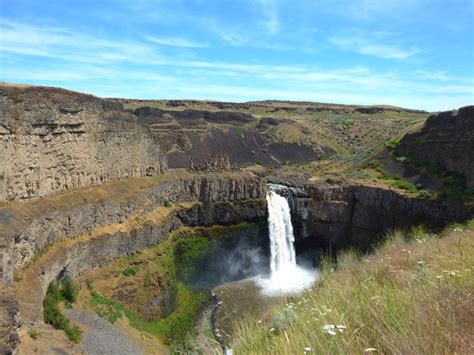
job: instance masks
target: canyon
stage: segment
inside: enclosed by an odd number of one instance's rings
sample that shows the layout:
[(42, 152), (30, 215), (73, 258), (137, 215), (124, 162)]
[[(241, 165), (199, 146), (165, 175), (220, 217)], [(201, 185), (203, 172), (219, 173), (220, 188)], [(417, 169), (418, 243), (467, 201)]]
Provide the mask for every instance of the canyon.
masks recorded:
[[(278, 193), (288, 199), (295, 233), (297, 251), (311, 244), (326, 251), (353, 248), (367, 253), (379, 242), (387, 231), (425, 225), (437, 230), (453, 222), (465, 222), (474, 216), (473, 203), (441, 198), (427, 198), (355, 176), (334, 177), (331, 171), (309, 178), (307, 173), (315, 160), (339, 165), (338, 157), (350, 154), (356, 157), (369, 146), (380, 157), (380, 143), (385, 153), (385, 142), (403, 132), (394, 151), (398, 156), (405, 156), (463, 174), (467, 189), (472, 187), (473, 165), (468, 154), (460, 154), (473, 149), (474, 111), (472, 105), (454, 112), (431, 115), (425, 123), (426, 113), (388, 107), (352, 107), (306, 103), (262, 102), (240, 104), (193, 101), (146, 101), (99, 98), (55, 88), (2, 86), (0, 90), (0, 288), (0, 352), (11, 353), (22, 344), (18, 332), (21, 327), (43, 323), (43, 300), (51, 282), (69, 277), (76, 278), (166, 241), (172, 233), (186, 228), (231, 226), (241, 222), (264, 223), (267, 215), (266, 195), (268, 184), (279, 184)], [(348, 128), (333, 118), (321, 122), (298, 116), (303, 111), (312, 115), (324, 113), (362, 116), (361, 121), (354, 119)], [(384, 115), (388, 113), (401, 116), (376, 120), (373, 115)], [(190, 162), (202, 163), (203, 169), (191, 169)], [(364, 126), (366, 122), (373, 122), (373, 132)], [(337, 139), (329, 139), (333, 128)]]

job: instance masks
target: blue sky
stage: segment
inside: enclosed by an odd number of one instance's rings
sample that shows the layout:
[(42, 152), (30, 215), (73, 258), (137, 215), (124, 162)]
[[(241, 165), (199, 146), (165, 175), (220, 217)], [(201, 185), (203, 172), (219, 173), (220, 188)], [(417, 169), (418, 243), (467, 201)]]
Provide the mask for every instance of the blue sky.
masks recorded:
[(158, 99), (184, 98), (241, 101), (266, 99), (295, 100), (357, 104), (389, 104), (432, 111), (450, 109), (474, 103), (474, 0), (235, 0), (180, 0), (169, 1), (157, 0), (111, 1), (89, 0), (75, 1), (0, 0), (0, 81), (58, 86), (106, 97), (153, 98)]

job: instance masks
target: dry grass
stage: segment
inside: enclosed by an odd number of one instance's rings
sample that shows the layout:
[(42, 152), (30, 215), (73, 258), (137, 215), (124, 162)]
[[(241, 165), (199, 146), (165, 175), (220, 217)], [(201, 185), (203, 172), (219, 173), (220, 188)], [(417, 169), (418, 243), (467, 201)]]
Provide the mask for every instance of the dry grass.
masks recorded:
[(323, 269), (321, 280), (312, 289), (290, 301), (285, 309), (275, 309), (279, 314), (287, 314), (289, 308), (294, 312), (295, 320), (273, 331), (274, 323), (249, 318), (236, 325), (236, 336), (233, 346), (235, 354), (301, 354), (305, 353), (346, 354), (370, 352), (406, 354), (465, 354), (474, 352), (474, 325), (472, 321), (474, 314), (474, 223), (470, 227), (455, 227), (445, 232), (442, 239), (416, 231), (411, 243), (403, 241), (406, 236), (395, 232), (390, 242), (381, 247), (377, 253), (361, 260), (353, 253), (342, 255), (336, 271), (332, 272), (332, 268), (328, 263)]

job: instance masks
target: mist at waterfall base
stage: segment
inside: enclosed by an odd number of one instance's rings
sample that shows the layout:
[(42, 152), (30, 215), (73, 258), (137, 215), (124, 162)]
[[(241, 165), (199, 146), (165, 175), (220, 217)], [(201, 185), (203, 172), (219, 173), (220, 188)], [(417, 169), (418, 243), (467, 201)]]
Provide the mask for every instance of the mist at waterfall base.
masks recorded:
[(297, 254), (295, 252), (293, 229), (291, 222), (289, 202), (285, 198), (272, 191), (271, 185), (267, 194), (268, 218), (267, 223), (262, 222), (250, 224), (251, 227), (227, 237), (210, 239), (207, 253), (197, 262), (196, 272), (185, 283), (193, 289), (202, 291), (211, 289), (217, 286), (241, 280), (251, 279), (258, 285), (263, 295), (270, 296), (297, 293), (308, 287), (316, 280), (317, 274), (316, 267), (319, 263), (322, 252), (318, 247), (298, 242), (296, 246)]
[(261, 276), (256, 279), (264, 294), (269, 295), (292, 294), (300, 292), (309, 287), (316, 281), (317, 273), (314, 268), (307, 268), (297, 264), (294, 242), (294, 237), (289, 204), (285, 197), (278, 195), (276, 192), (269, 190), (266, 196), (269, 216), (268, 219), (268, 224), (270, 244), (270, 273), (267, 277)]

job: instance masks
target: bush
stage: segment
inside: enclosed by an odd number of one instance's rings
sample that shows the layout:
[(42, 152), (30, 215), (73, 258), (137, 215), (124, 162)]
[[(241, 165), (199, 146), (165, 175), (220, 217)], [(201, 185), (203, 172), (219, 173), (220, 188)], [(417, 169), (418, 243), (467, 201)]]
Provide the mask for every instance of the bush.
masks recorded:
[(136, 266), (130, 266), (122, 271), (122, 274), (125, 276), (131, 276), (136, 275), (136, 274), (138, 270)]
[(272, 331), (280, 331), (282, 330), (289, 325), (293, 324), (297, 319), (297, 316), (294, 310), (290, 307), (292, 305), (290, 304), (291, 305), (285, 308), (274, 316), (271, 322), (270, 329)]
[(239, 127), (235, 127), (235, 132), (238, 137), (243, 138), (245, 137), (245, 132), (243, 128)]
[(63, 301), (70, 303), (74, 303), (76, 301), (78, 289), (74, 285), (71, 279), (67, 277), (62, 283), (52, 281), (49, 286), (45, 297), (43, 301), (43, 305), (44, 319), (45, 323), (52, 325), (55, 329), (62, 329), (66, 334), (69, 340), (78, 343), (82, 332), (80, 328), (76, 325), (71, 325), (70, 320), (63, 315), (59, 309), (59, 303)]
[(74, 286), (73, 282), (69, 276), (66, 276), (62, 283), (61, 292), (62, 296), (67, 302), (71, 303), (71, 304), (76, 302), (77, 297), (79, 290), (79, 288)]
[(346, 130), (350, 128), (353, 122), (348, 118), (344, 119), (341, 123), (341, 124), (344, 130)]
[(395, 151), (396, 148), (398, 144), (398, 138), (391, 138), (386, 144), (387, 149), (390, 151)]
[(166, 200), (164, 202), (164, 207), (168, 208), (172, 207), (172, 205), (170, 201)]

